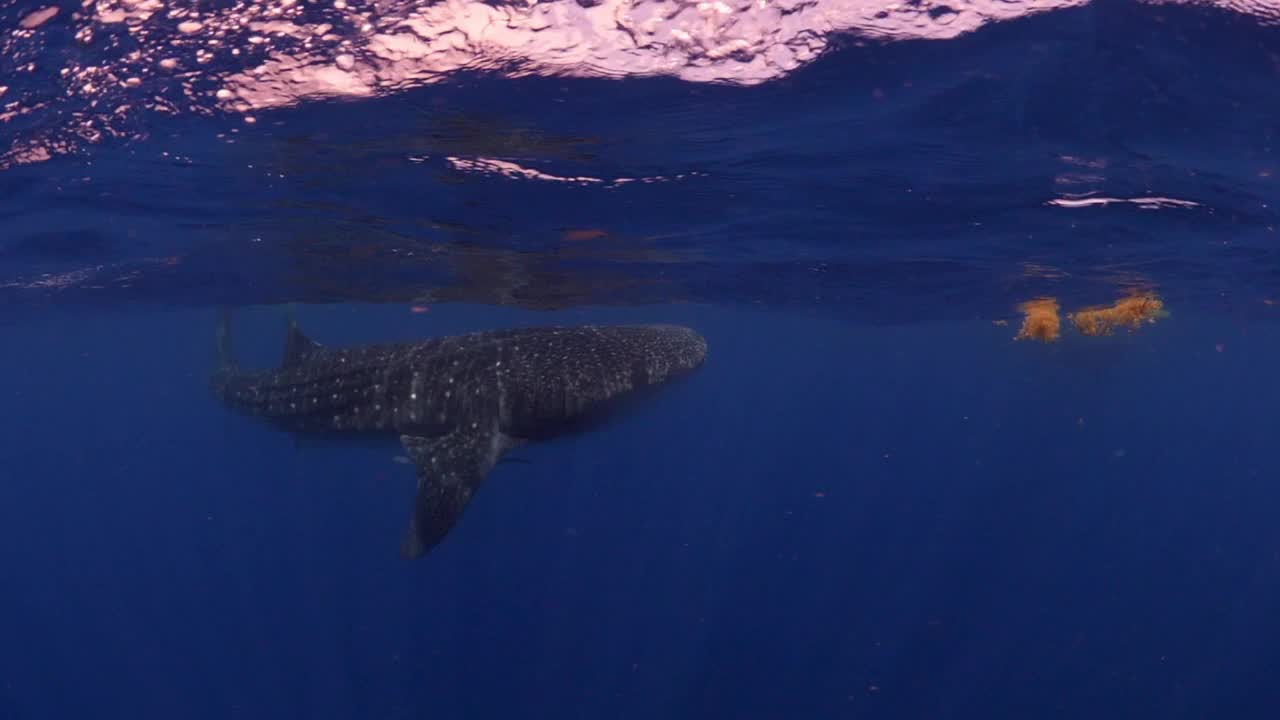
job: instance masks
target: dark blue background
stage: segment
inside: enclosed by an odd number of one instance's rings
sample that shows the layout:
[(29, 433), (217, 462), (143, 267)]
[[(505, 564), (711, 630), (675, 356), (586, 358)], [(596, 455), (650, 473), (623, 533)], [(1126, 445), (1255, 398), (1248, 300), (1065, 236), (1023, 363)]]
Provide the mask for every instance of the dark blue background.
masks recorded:
[[(8, 402), (0, 490), (3, 717), (747, 717), (1246, 716), (1273, 705), (1280, 557), (1271, 370), (1280, 336), (1271, 328), (1180, 316), (1131, 337), (1068, 340), (1055, 347), (1012, 342), (1009, 329), (985, 321), (879, 329), (771, 313), (675, 307), (564, 313), (556, 321), (660, 319), (691, 323), (707, 335), (712, 353), (702, 372), (597, 432), (520, 450), (522, 462), (500, 465), (448, 542), (420, 562), (404, 563), (395, 552), (412, 496), (412, 470), (393, 461), (396, 445), (310, 447), (218, 407), (204, 388), (213, 316), (210, 312), (41, 314), (7, 329), (1, 388)], [(337, 344), (548, 320), (546, 315), (457, 307), (417, 314), (393, 306), (304, 308), (301, 321), (315, 337)], [(278, 353), (279, 311), (242, 312), (236, 334), (246, 359), (265, 362)]]

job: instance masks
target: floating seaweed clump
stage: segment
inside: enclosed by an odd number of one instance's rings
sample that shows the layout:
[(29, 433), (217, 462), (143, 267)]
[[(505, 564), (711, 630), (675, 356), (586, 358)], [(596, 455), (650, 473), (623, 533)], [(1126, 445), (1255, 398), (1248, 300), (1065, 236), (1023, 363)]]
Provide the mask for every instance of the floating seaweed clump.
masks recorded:
[(1116, 329), (1123, 326), (1136, 331), (1144, 322), (1153, 324), (1156, 320), (1167, 316), (1162, 301), (1150, 294), (1126, 297), (1109, 306), (1086, 309), (1067, 315), (1081, 334), (1088, 336), (1110, 335)]
[(1060, 333), (1059, 305), (1054, 298), (1039, 298), (1022, 303), (1018, 308), (1024, 315), (1024, 320), (1015, 340), (1032, 339), (1044, 342), (1052, 342), (1058, 340)]

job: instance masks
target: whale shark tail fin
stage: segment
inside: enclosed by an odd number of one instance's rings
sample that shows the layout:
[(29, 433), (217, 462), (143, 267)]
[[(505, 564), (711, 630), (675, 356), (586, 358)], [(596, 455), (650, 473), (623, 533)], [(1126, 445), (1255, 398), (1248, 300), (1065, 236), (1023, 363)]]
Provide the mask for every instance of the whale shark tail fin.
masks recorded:
[(401, 435), (401, 442), (417, 469), (417, 493), (409, 527), (401, 543), (401, 556), (406, 559), (415, 559), (425, 554), (438, 545), (457, 523), (477, 490), (502, 455), (518, 443), (496, 429), (456, 429), (448, 434), (433, 438), (408, 435)]
[(231, 309), (223, 307), (220, 312), (215, 335), (217, 358), (217, 371), (230, 371), (236, 369), (236, 364), (231, 345)]

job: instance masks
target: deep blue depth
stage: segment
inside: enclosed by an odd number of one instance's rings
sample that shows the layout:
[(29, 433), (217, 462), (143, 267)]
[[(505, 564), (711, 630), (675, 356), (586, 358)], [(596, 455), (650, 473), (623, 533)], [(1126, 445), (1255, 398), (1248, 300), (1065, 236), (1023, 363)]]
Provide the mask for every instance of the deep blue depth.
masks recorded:
[[(1049, 348), (1011, 343), (1003, 329), (981, 322), (873, 329), (779, 314), (677, 308), (567, 313), (560, 321), (662, 319), (694, 323), (714, 349), (705, 371), (603, 430), (518, 452), (525, 463), (500, 465), (448, 543), (420, 563), (404, 564), (395, 553), (412, 490), (411, 468), (392, 462), (398, 446), (307, 447), (210, 403), (201, 380), (209, 359), (212, 313), (41, 314), (5, 334), (27, 353), (6, 353), (1, 371), (15, 410), (6, 414), (3, 497), (5, 652), (0, 654), (7, 717), (133, 716), (487, 717), (524, 712), (575, 717), (988, 716), (1031, 714), (1188, 717), (1204, 713), (1250, 714), (1278, 700), (1271, 680), (1280, 544), (1268, 382), (1279, 339), (1274, 329), (1187, 316), (1138, 336)], [(459, 307), (415, 316), (403, 308), (314, 308), (301, 314), (313, 334), (337, 344), (534, 321), (544, 316)], [(260, 310), (239, 328), (247, 355), (267, 358), (280, 314)]]
[[(1280, 522), (1277, 452), (1277, 113), (1277, 31), (1206, 11), (1102, 5), (993, 27), (951, 42), (845, 47), (789, 78), (757, 88), (694, 87), (671, 81), (471, 78), (363, 103), (310, 105), (235, 127), (229, 119), (158, 118), (151, 138), (0, 173), (0, 593), (0, 720), (59, 718), (582, 718), (979, 718), (1269, 718), (1280, 709)], [(518, 324), (663, 321), (692, 325), (709, 339), (707, 366), (598, 430), (522, 449), (495, 470), (455, 531), (429, 556), (408, 564), (396, 556), (414, 481), (394, 439), (357, 444), (300, 441), (220, 406), (207, 392), (217, 306), (237, 306), (236, 341), (247, 365), (279, 362), (286, 301), (315, 340), (334, 345), (416, 338)], [(1090, 339), (1066, 329), (1058, 343), (1015, 342), (1020, 301), (1051, 294), (1069, 311), (1136, 288), (1156, 290), (1171, 315), (1132, 333)], [(458, 175), (441, 158), (495, 149), (565, 175), (689, 177), (609, 189)], [(1186, 200), (1195, 206), (1062, 208), (1045, 204), (1067, 192)], [(92, 279), (53, 289), (31, 279), (83, 271)]]

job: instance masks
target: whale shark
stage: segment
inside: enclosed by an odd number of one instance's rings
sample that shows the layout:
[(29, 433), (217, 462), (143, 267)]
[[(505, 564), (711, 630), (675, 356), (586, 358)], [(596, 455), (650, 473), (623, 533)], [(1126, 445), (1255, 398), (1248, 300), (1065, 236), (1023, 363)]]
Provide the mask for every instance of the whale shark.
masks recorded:
[(282, 363), (278, 368), (241, 370), (232, 354), (230, 312), (222, 313), (217, 330), (217, 365), (209, 380), (214, 395), (235, 411), (262, 418), (282, 431), (300, 435), (396, 435), (416, 469), (417, 493), (400, 548), (401, 558), (417, 559), (437, 546), (454, 527), (491, 470), (513, 448), (592, 427), (622, 405), (623, 399), (687, 374), (704, 364), (708, 344), (698, 332), (680, 325), (600, 325), (511, 328), (404, 342), (329, 348), (305, 335), (292, 315), (287, 319)]

